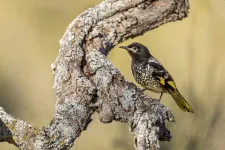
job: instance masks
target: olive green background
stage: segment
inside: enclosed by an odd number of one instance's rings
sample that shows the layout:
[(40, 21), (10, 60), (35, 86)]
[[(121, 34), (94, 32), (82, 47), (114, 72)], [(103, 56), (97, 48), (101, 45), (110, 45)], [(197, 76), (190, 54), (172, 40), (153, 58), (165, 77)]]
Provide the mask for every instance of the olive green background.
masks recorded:
[[(162, 103), (169, 107), (172, 111), (176, 118), (176, 124), (168, 123), (168, 127), (171, 131), (173, 138), (171, 142), (161, 142), (162, 150), (223, 150), (225, 145), (225, 114), (224, 110), (225, 70), (225, 0), (190, 0), (191, 7), (189, 17), (181, 21), (164, 25), (137, 38), (125, 42), (120, 45), (125, 45), (134, 41), (138, 41), (149, 47), (151, 52), (165, 67), (172, 75), (175, 80), (180, 91), (187, 99), (192, 106), (195, 112), (194, 114), (185, 113), (178, 108), (170, 96), (166, 94), (163, 96)], [(4, 107), (6, 111), (15, 117), (26, 121), (34, 126), (40, 127), (47, 126), (53, 115), (54, 111), (55, 98), (52, 89), (53, 82), (52, 71), (49, 66), (55, 59), (58, 53), (59, 45), (59, 41), (70, 22), (82, 12), (100, 2), (100, 0), (85, 0), (81, 1), (75, 0), (0, 0), (0, 105)], [(73, 149), (82, 150), (130, 150), (134, 149), (132, 136), (129, 132), (128, 125), (120, 123), (103, 124), (98, 121), (97, 115), (94, 115), (94, 120), (82, 134), (76, 142)], [(134, 82), (131, 72), (130, 66), (131, 60), (128, 54), (123, 50), (117, 47), (113, 49), (108, 57), (113, 63), (129, 81)], [(0, 150), (17, 150), (14, 146), (7, 143), (0, 143)], [(160, 95), (149, 92), (145, 92), (149, 95), (157, 98)]]

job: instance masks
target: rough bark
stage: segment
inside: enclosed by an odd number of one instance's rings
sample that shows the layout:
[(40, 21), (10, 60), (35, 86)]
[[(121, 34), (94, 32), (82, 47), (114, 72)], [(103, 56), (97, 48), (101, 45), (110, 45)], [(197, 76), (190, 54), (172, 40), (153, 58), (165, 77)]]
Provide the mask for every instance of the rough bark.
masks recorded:
[(171, 138), (170, 132), (166, 129), (165, 120), (174, 121), (174, 118), (170, 111), (156, 100), (149, 97), (145, 94), (133, 84), (127, 81), (121, 74), (105, 57), (111, 49), (119, 43), (142, 34), (163, 24), (182, 19), (187, 16), (189, 5), (187, 0), (105, 0), (105, 1), (86, 11), (79, 16), (71, 23), (60, 41), (60, 50), (55, 62), (51, 65), (54, 75), (54, 90), (56, 98), (56, 107), (53, 120), (50, 123), (48, 127), (38, 128), (33, 127), (25, 122), (14, 118), (5, 112), (3, 108), (0, 109), (0, 115), (1, 119), (0, 126), (0, 141), (6, 141), (13, 144), (19, 148), (24, 150), (29, 149), (35, 149), (39, 150), (48, 149), (68, 149), (72, 147), (75, 140), (88, 125), (91, 121), (91, 117), (94, 112), (98, 112), (100, 121), (104, 123), (109, 123), (113, 121), (125, 122), (130, 124), (130, 130), (134, 136), (135, 146), (137, 150), (145, 150), (160, 149), (159, 140), (165, 141), (169, 141)]

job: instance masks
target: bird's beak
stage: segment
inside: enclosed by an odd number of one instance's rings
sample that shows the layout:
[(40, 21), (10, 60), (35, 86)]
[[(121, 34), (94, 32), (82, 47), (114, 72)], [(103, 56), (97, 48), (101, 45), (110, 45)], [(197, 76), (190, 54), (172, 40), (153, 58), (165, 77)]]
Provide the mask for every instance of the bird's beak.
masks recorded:
[(136, 52), (136, 51), (132, 49), (127, 47), (128, 46), (122, 46), (118, 47), (126, 50), (130, 53), (133, 54), (137, 53)]
[(125, 46), (122, 46), (118, 47), (124, 49), (129, 50), (129, 48)]

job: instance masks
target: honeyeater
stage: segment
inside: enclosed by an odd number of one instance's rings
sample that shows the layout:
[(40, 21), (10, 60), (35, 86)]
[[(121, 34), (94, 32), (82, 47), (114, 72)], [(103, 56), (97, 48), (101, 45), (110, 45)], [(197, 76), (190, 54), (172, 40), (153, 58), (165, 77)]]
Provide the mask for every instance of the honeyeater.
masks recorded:
[(161, 93), (159, 100), (161, 100), (163, 93), (168, 93), (172, 96), (176, 103), (179, 107), (181, 109), (188, 112), (194, 112), (190, 105), (188, 103), (178, 90), (173, 78), (172, 77), (169, 73), (161, 64), (158, 60), (151, 55), (148, 49), (148, 48), (141, 44), (136, 42), (126, 46), (121, 46), (120, 48), (126, 49), (131, 57), (132, 57), (132, 62), (131, 66), (133, 75), (135, 80), (142, 86), (144, 87), (144, 91), (146, 89), (157, 93)]

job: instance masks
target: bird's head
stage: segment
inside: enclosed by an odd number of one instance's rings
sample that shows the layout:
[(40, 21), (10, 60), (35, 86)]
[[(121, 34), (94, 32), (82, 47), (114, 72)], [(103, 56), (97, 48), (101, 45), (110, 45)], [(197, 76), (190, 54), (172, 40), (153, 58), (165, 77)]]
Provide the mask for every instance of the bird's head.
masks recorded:
[(135, 42), (136, 43), (133, 43), (127, 46), (120, 46), (120, 48), (126, 49), (132, 58), (133, 59), (148, 59), (152, 56), (151, 55), (148, 49), (143, 45), (139, 43)]

